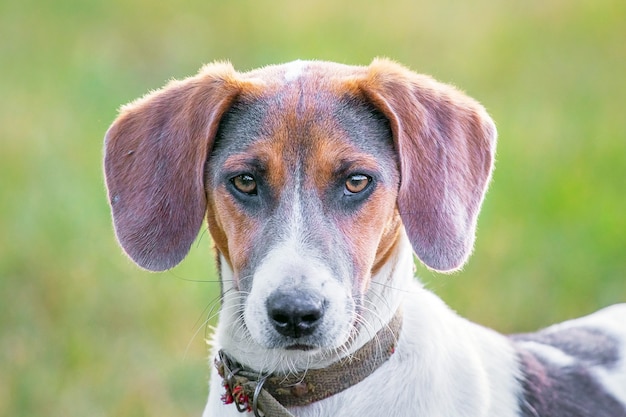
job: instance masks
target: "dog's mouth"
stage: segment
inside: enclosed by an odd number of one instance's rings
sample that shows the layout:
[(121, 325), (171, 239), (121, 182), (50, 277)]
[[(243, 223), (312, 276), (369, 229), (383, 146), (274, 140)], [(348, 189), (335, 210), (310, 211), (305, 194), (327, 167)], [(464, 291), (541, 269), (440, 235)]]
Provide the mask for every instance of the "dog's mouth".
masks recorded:
[(318, 349), (318, 347), (316, 346), (304, 344), (295, 344), (287, 346), (283, 349), (293, 351), (310, 351)]

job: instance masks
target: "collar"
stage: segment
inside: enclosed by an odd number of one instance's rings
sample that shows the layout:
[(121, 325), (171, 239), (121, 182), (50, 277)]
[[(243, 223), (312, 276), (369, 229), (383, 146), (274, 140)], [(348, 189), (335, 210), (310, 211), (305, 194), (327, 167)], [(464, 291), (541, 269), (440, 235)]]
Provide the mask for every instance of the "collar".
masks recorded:
[(223, 379), (226, 392), (221, 398), (225, 404), (234, 403), (241, 412), (253, 410), (258, 417), (257, 407), (268, 417), (292, 415), (284, 408), (303, 406), (332, 396), (362, 381), (388, 360), (394, 352), (400, 333), (402, 322), (402, 315), (399, 309), (388, 324), (379, 330), (375, 336), (353, 354), (323, 369), (311, 369), (301, 373), (285, 375), (273, 374), (264, 375), (240, 365), (231, 359), (224, 351), (220, 350), (215, 362), (218, 372)]

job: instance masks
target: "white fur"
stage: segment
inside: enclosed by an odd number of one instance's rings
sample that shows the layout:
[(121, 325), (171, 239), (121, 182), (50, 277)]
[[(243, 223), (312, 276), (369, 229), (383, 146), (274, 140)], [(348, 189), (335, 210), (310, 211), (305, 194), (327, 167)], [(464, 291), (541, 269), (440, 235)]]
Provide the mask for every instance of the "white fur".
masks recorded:
[[(407, 238), (403, 236), (400, 247), (395, 257), (373, 279), (371, 300), (375, 305), (365, 318), (372, 330), (360, 334), (350, 350), (356, 350), (390, 319), (399, 306), (403, 311), (403, 323), (401, 335), (395, 352), (387, 362), (362, 382), (332, 397), (292, 411), (299, 417), (340, 416), (344, 417), (392, 415), (396, 417), (467, 417), (474, 416), (513, 417), (517, 412), (518, 387), (517, 382), (517, 365), (512, 347), (504, 337), (460, 318), (439, 299), (412, 279), (413, 263), (412, 250)], [(263, 348), (237, 326), (234, 322), (236, 315), (230, 313), (237, 298), (227, 296), (214, 341), (214, 351), (224, 347), (238, 360), (242, 360), (255, 369), (273, 367), (282, 362), (298, 368), (303, 361), (315, 362), (315, 368), (336, 361), (336, 357), (317, 357), (306, 352), (271, 351)], [(213, 372), (209, 398), (203, 417), (234, 417), (240, 415), (233, 405), (223, 405), (219, 398), (223, 391), (220, 378)], [(223, 275), (232, 274), (225, 268)], [(349, 353), (338, 351), (341, 356)]]
[(622, 358), (622, 360), (612, 369), (608, 370), (605, 368), (595, 368), (594, 371), (596, 376), (606, 390), (612, 395), (624, 404), (626, 404), (626, 360)]
[(308, 64), (306, 61), (297, 60), (287, 64), (287, 70), (284, 75), (285, 82), (291, 82), (299, 78), (303, 73)]

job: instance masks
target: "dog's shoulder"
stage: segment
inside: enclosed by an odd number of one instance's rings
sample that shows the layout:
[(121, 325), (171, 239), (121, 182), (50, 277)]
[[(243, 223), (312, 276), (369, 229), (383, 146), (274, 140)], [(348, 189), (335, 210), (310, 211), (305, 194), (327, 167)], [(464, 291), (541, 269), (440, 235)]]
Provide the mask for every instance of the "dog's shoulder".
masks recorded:
[(511, 336), (519, 357), (523, 391), (520, 404), (523, 417), (529, 416), (626, 417), (626, 303), (609, 307), (587, 316), (555, 325), (535, 333), (521, 334)]

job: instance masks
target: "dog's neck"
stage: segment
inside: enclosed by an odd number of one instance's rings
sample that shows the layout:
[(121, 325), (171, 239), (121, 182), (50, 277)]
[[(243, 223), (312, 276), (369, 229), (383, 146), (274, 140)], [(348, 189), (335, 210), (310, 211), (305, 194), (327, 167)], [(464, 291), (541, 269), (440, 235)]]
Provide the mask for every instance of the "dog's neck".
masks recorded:
[(314, 369), (288, 375), (262, 375), (257, 371), (248, 369), (232, 361), (224, 351), (220, 350), (214, 364), (222, 380), (227, 393), (223, 398), (225, 404), (236, 403), (239, 409), (249, 408), (251, 400), (254, 405), (261, 389), (274, 400), (269, 400), (262, 395), (260, 399), (262, 407), (270, 406), (276, 401), (283, 407), (301, 407), (333, 396), (359, 383), (373, 373), (394, 354), (402, 326), (402, 312), (399, 308), (388, 324), (382, 328), (364, 345), (348, 357), (322, 369)]
[[(331, 352), (327, 351), (305, 355), (298, 351), (283, 351), (279, 356), (276, 352), (258, 345), (252, 340), (240, 323), (241, 307), (240, 293), (235, 289), (232, 269), (223, 258), (219, 262), (222, 287), (222, 307), (220, 315), (220, 324), (217, 328), (215, 338), (217, 347), (224, 349), (236, 361), (246, 367), (265, 373), (289, 374), (308, 370), (325, 368), (351, 355), (366, 344), (374, 334), (389, 323), (400, 308), (403, 295), (402, 288), (407, 288), (406, 281), (413, 279), (414, 264), (411, 245), (403, 230), (398, 237), (399, 241), (394, 253), (372, 278), (368, 289), (365, 294), (367, 307), (360, 314), (360, 323), (365, 323), (366, 328), (356, 329), (348, 344)], [(377, 302), (383, 298), (385, 303)]]

